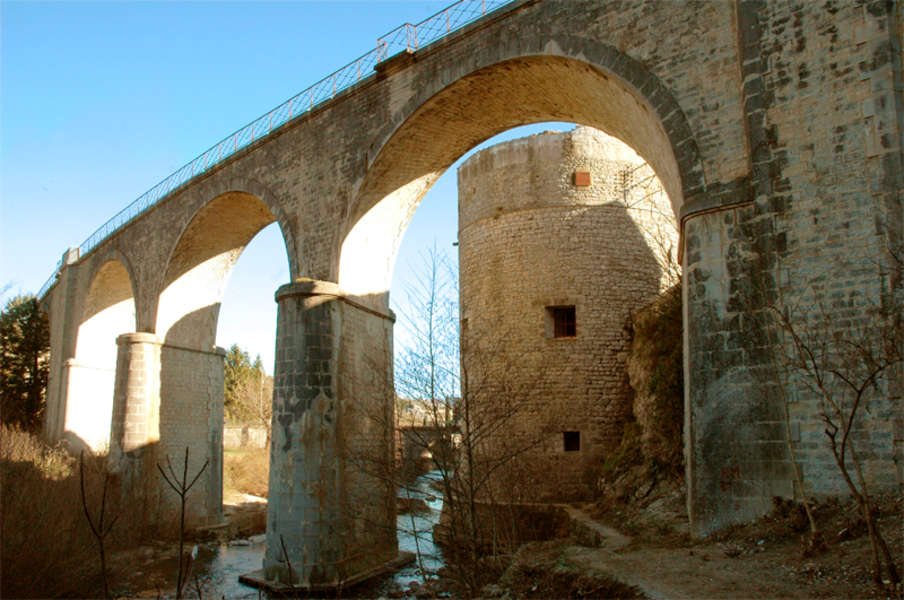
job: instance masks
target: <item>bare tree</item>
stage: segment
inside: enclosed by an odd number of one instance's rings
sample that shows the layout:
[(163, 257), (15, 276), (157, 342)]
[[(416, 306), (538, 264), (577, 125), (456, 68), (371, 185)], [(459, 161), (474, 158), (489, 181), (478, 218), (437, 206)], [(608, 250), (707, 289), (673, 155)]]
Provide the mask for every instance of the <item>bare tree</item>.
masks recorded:
[(517, 538), (517, 523), (511, 518), (503, 520), (500, 507), (510, 507), (516, 495), (508, 493), (516, 483), (520, 458), (538, 445), (538, 434), (513, 434), (519, 409), (518, 400), (527, 394), (532, 384), (521, 377), (512, 377), (514, 362), (522, 358), (506, 353), (506, 335), (498, 334), (468, 348), (468, 360), (461, 361), (459, 349), (458, 273), (453, 261), (434, 247), (424, 254), (413, 285), (408, 291), (408, 310), (402, 311), (403, 349), (395, 371), (396, 386), (403, 399), (400, 404), (407, 405), (445, 435), (439, 444), (432, 435), (413, 429), (405, 432), (406, 442), (430, 452), (433, 469), (437, 471), (444, 498), (444, 506), (440, 532), (445, 541), (450, 567), (467, 594), (474, 595), (482, 585), (479, 561), (483, 551), (500, 549)]
[(191, 553), (187, 555), (184, 553), (185, 511), (187, 494), (198, 480), (209, 464), (209, 459), (205, 461), (198, 473), (189, 482), (188, 477), (189, 449), (186, 445), (182, 477), (177, 476), (169, 456), (166, 456), (167, 472), (158, 462), (157, 467), (161, 475), (168, 485), (176, 492), (180, 499), (179, 559), (176, 598), (181, 598), (184, 587), (190, 575), (192, 565), (197, 555), (197, 547), (194, 547)]
[(421, 257), (421, 263), (415, 272), (414, 281), (407, 295), (407, 306), (402, 313), (402, 351), (395, 369), (396, 387), (401, 397), (427, 401), (421, 404), (435, 423), (445, 423), (451, 420), (455, 399), (460, 397), (458, 279), (457, 268), (447, 254), (441, 253), (435, 245)]
[(96, 520), (91, 514), (85, 488), (84, 451), (79, 456), (79, 478), (82, 507), (90, 529), (98, 544), (103, 586), (104, 598), (109, 598), (109, 592), (105, 547), (105, 541), (120, 515), (115, 515), (105, 523), (105, 518), (110, 516), (106, 514), (107, 504), (107, 493), (110, 481), (110, 474), (105, 469), (99, 513)]
[[(775, 303), (764, 310), (751, 305), (747, 307), (748, 313), (754, 317), (750, 322), (755, 326), (757, 338), (774, 344), (774, 350), (771, 354), (771, 364), (767, 364), (767, 369), (771, 369), (770, 375), (760, 380), (761, 391), (767, 398), (776, 396), (781, 405), (781, 416), (783, 420), (785, 444), (798, 494), (808, 522), (809, 534), (805, 544), (805, 553), (814, 554), (825, 549), (825, 541), (816, 520), (798, 455), (792, 419), (791, 408), (795, 398), (795, 382), (796, 362), (793, 351), (789, 352), (789, 346), (783, 343), (780, 337), (781, 332), (785, 331), (790, 323), (785, 309)], [(764, 298), (770, 297), (765, 284), (760, 282), (757, 296)]]
[(809, 531), (809, 537), (806, 543), (807, 552), (811, 554), (819, 552), (826, 547), (812, 509), (812, 504), (808, 496), (800, 463), (797, 456), (790, 411), (791, 399), (790, 373), (792, 366), (790, 362), (778, 360), (778, 355), (773, 354), (773, 367), (777, 380), (777, 389), (782, 407), (782, 413), (784, 424), (785, 441), (795, 480), (808, 523)]
[(869, 482), (864, 474), (863, 461), (857, 442), (856, 432), (864, 427), (863, 419), (872, 404), (887, 397), (889, 382), (902, 364), (902, 340), (896, 309), (863, 304), (862, 299), (851, 298), (846, 306), (841, 302), (829, 307), (818, 301), (805, 308), (798, 306), (774, 307), (771, 312), (778, 327), (785, 337), (785, 343), (779, 345), (781, 367), (786, 370), (790, 388), (802, 389), (817, 399), (819, 404), (819, 418), (823, 421), (831, 452), (844, 482), (858, 505), (869, 534), (874, 560), (874, 581), (881, 586), (885, 569), (894, 585), (901, 581), (894, 559), (879, 529)]
[[(415, 425), (430, 426), (442, 429), (451, 425), (456, 399), (460, 396), (459, 373), (459, 329), (457, 269), (448, 255), (439, 251), (434, 243), (433, 247), (422, 254), (420, 264), (415, 267), (415, 277), (407, 292), (407, 305), (401, 311), (401, 352), (397, 353), (394, 375), (396, 390), (400, 399), (397, 405), (399, 410), (393, 427), (400, 427), (400, 444), (427, 452), (434, 437), (417, 429)], [(456, 468), (448, 453), (432, 453), (433, 467), (439, 470), (441, 484), (444, 489), (444, 502), (450, 502), (449, 484)], [(416, 522), (412, 514), (410, 535), (414, 537), (420, 568), (424, 571), (421, 555), (422, 539), (428, 532), (418, 530)], [(406, 495), (410, 499), (409, 481), (414, 472), (403, 462), (401, 476)]]

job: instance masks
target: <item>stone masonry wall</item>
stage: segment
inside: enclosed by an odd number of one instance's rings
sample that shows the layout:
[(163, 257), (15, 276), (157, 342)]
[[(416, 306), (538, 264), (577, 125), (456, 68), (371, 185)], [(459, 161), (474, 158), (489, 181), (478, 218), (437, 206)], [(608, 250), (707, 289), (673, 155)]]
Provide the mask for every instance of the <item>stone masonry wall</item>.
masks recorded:
[[(792, 497), (796, 492), (785, 431), (785, 401), (790, 415), (792, 443), (809, 492), (819, 494), (848, 493), (830, 451), (821, 414), (826, 407), (799, 377), (779, 386), (791, 345), (780, 329), (769, 325), (771, 311), (782, 310), (816, 348), (839, 332), (849, 339), (869, 330), (872, 341), (883, 327), (875, 310), (900, 310), (900, 265), (887, 250), (899, 247), (901, 234), (901, 75), (900, 4), (895, 2), (797, 3), (740, 0), (736, 5), (750, 175), (733, 183), (729, 202), (713, 199), (683, 208), (687, 411), (686, 433), (689, 511), (695, 533), (701, 534), (769, 510), (772, 495)], [(871, 483), (888, 488), (901, 485), (901, 446), (900, 373), (892, 373), (854, 431), (854, 439)]]
[[(522, 0), (442, 40), (382, 64), (377, 73), (203, 173), (124, 226), (84, 256), (70, 254), (49, 299), (53, 343), (46, 429), (54, 440), (64, 434), (69, 359), (75, 356), (78, 328), (91, 280), (109, 259), (119, 260), (129, 275), (137, 316), (131, 331), (157, 333), (158, 310), (172, 256), (194, 215), (223, 195), (240, 191), (260, 200), (283, 230), (291, 276), (338, 282), (345, 241), (366, 213), (395, 196), (404, 210), (382, 226), (397, 228), (368, 245), (369, 256), (354, 256), (359, 273), (392, 266), (393, 245), (423, 191), (445, 169), (476, 144), (507, 128), (550, 119), (593, 125), (629, 142), (659, 173), (683, 225), (688, 497), (693, 533), (701, 535), (770, 510), (772, 495), (793, 492), (783, 434), (781, 405), (769, 380), (778, 340), (756, 324), (764, 312), (780, 301), (831, 304), (831, 320), (864, 319), (866, 306), (901, 306), (902, 271), (885, 250), (901, 243), (902, 145), (901, 3), (882, 0), (799, 2), (748, 0), (702, 2), (563, 0)], [(873, 410), (875, 429), (862, 432), (875, 478), (889, 480), (889, 455), (900, 464), (903, 432), (900, 377), (890, 383), (888, 403)], [(826, 492), (839, 489), (818, 430), (814, 399), (800, 396), (793, 412), (809, 484)], [(600, 207), (577, 205), (558, 209), (570, 218), (550, 228), (584, 233), (603, 223)], [(503, 212), (497, 226), (532, 227), (528, 212)], [(380, 299), (387, 289), (352, 285), (348, 289)], [(274, 521), (271, 538), (295, 519), (289, 512)], [(525, 298), (499, 289), (496, 294), (514, 307)], [(494, 261), (507, 270), (516, 253), (499, 253)], [(566, 245), (541, 248), (551, 256), (572, 249)], [(226, 231), (244, 219), (222, 219)]]
[[(631, 395), (625, 370), (626, 324), (630, 311), (646, 303), (668, 283), (659, 247), (677, 248), (677, 231), (667, 197), (658, 186), (648, 198), (644, 186), (624, 186), (645, 164), (629, 147), (597, 130), (582, 127), (568, 133), (548, 133), (500, 144), (474, 155), (459, 169), (460, 253), (462, 360), (467, 379), (464, 395), (477, 415), (478, 429), (494, 419), (501, 423), (490, 438), (476, 440), (490, 456), (507, 462), (493, 493), (511, 490), (520, 500), (563, 501), (586, 498), (592, 493), (596, 469), (621, 440), (622, 426), (631, 414)], [(576, 336), (554, 338), (547, 306), (575, 306)], [(580, 450), (564, 451), (564, 432), (580, 432)], [(590, 173), (590, 186), (576, 185), (576, 172)]]
[[(764, 102), (775, 172), (773, 191), (776, 201), (775, 227), (787, 240), (777, 281), (785, 304), (796, 306), (795, 319), (800, 327), (812, 333), (826, 320), (850, 336), (863, 332), (874, 339), (882, 334), (871, 311), (902, 304), (894, 289), (902, 265), (888, 255), (887, 248), (901, 254), (901, 76), (901, 40), (895, 24), (900, 17), (900, 3), (880, 1), (856, 2), (829, 1), (820, 9), (776, 3), (751, 3), (750, 10), (761, 25), (760, 58), (763, 69)], [(898, 375), (890, 389), (884, 389), (861, 414), (854, 438), (868, 480), (880, 486), (901, 484), (903, 411)], [(829, 451), (819, 398), (799, 388), (789, 400), (798, 458), (811, 493), (848, 493), (842, 477)]]
[[(392, 441), (391, 316), (373, 311), (344, 296), (335, 283), (300, 279), (277, 290), (279, 304), (271, 445), (270, 492), (268, 500), (268, 531), (280, 531), (279, 537), (268, 535), (264, 569), (267, 578), (307, 585), (341, 585), (352, 577), (394, 559), (397, 554), (393, 489), (388, 476), (392, 467)], [(284, 563), (286, 551), (292, 567)]]
[(342, 480), (344, 509), (347, 522), (345, 540), (345, 574), (377, 567), (395, 558), (397, 553), (393, 454), (392, 450), (394, 425), (394, 391), (392, 383), (392, 332), (394, 317), (389, 313), (378, 312), (346, 299), (340, 303), (342, 323), (339, 355), (338, 386), (340, 401), (341, 442), (344, 466)]
[[(224, 376), (225, 351), (218, 347), (215, 352), (203, 352), (164, 344), (161, 351), (160, 388), (160, 446), (158, 452), (161, 462), (168, 455), (179, 475), (183, 464), (186, 446), (189, 450), (189, 476), (193, 477), (208, 459), (209, 463), (204, 473), (189, 494), (188, 510), (196, 524), (207, 525), (222, 522), (222, 455)], [(178, 506), (178, 497), (170, 490), (162, 496)]]
[(156, 386), (160, 371), (160, 344), (156, 335), (143, 333), (123, 334), (117, 338), (117, 368), (114, 387), (112, 413), (112, 423), (110, 427), (111, 453), (114, 464), (125, 454), (140, 451), (159, 440), (159, 390)]

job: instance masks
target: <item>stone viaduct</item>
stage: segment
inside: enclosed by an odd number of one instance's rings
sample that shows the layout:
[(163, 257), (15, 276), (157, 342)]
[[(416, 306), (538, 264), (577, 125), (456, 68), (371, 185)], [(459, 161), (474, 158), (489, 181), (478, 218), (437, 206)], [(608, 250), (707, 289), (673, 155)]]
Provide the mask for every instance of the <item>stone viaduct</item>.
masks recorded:
[[(392, 317), (387, 296), (396, 247), (419, 201), (444, 170), (475, 144), (516, 125), (565, 120), (602, 129), (631, 145), (657, 171), (680, 223), (683, 276), (688, 508), (694, 533), (703, 534), (769, 510), (772, 496), (795, 494), (784, 434), (784, 408), (768, 378), (776, 339), (752, 326), (759, 311), (792, 298), (839, 300), (828, 309), (864, 317), (867, 303), (900, 302), (900, 270), (885, 250), (901, 243), (902, 153), (901, 4), (890, 1), (768, 2), (761, 0), (711, 2), (518, 0), (428, 45), (384, 59), (369, 76), (241, 149), (168, 194), (83, 254), (70, 250), (45, 301), (50, 315), (52, 352), (46, 423), (47, 436), (109, 448), (114, 461), (127, 472), (147, 448), (178, 457), (190, 445), (192, 462), (213, 461), (195, 501), (198, 520), (218, 521), (221, 513), (222, 352), (214, 347), (219, 303), (231, 268), (250, 239), (269, 222), (279, 222), (292, 279), (276, 291), (278, 322), (265, 578), (288, 580), (281, 540), (287, 549), (295, 584), (324, 586), (354, 579), (395, 557), (393, 490), (378, 473), (392, 460)], [(901, 419), (899, 386), (891, 386), (889, 403), (875, 409), (876, 432), (866, 440), (869, 476), (891, 483), (900, 477)], [(814, 404), (801, 395), (791, 412), (806, 474), (816, 492), (842, 491), (831, 470)]]

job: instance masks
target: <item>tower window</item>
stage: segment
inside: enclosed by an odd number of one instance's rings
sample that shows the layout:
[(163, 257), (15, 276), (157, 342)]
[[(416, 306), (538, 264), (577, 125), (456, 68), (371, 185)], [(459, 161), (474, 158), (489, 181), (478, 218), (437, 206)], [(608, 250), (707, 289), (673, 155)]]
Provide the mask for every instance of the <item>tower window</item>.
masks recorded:
[(563, 434), (563, 439), (564, 451), (567, 452), (580, 451), (580, 431), (565, 431)]
[(568, 337), (576, 337), (576, 315), (575, 306), (553, 306), (547, 307), (547, 336), (551, 333), (551, 337), (559, 338)]
[(573, 177), (573, 182), (576, 187), (586, 187), (591, 185), (591, 175), (589, 171), (581, 171), (579, 170), (574, 172)]

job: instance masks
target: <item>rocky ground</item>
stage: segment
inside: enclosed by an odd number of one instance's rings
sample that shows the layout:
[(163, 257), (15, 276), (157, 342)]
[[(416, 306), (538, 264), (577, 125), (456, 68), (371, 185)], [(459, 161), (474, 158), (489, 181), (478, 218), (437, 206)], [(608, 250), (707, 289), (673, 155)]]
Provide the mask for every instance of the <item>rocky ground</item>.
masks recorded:
[[(735, 527), (704, 540), (692, 540), (687, 533), (687, 523), (683, 513), (683, 497), (663, 495), (645, 507), (596, 508), (595, 519), (614, 524), (631, 539), (620, 548), (602, 551), (571, 546), (564, 554), (575, 566), (596, 569), (613, 574), (621, 581), (638, 586), (648, 597), (689, 598), (891, 598), (902, 596), (902, 586), (878, 588), (872, 581), (873, 565), (869, 538), (855, 501), (827, 500), (814, 505), (814, 515), (827, 547), (815, 553), (809, 551), (806, 543), (807, 521), (803, 509), (788, 502), (779, 502), (771, 514), (753, 523)], [(878, 499), (880, 527), (896, 559), (898, 570), (904, 565), (904, 533), (902, 496), (887, 495)]]
[[(643, 506), (623, 504), (613, 506), (588, 505), (569, 508), (573, 520), (581, 523), (572, 536), (524, 545), (514, 554), (485, 561), (482, 570), (487, 582), (480, 588), (480, 598), (752, 598), (904, 598), (902, 585), (878, 587), (872, 582), (872, 555), (868, 536), (854, 501), (827, 500), (814, 505), (815, 515), (827, 544), (816, 554), (809, 552), (804, 542), (808, 524), (802, 510), (789, 502), (778, 503), (773, 513), (753, 523), (732, 528), (705, 540), (690, 539), (680, 489), (651, 496)], [(886, 495), (878, 499), (880, 527), (896, 558), (899, 571), (904, 565), (904, 529), (901, 496)], [(452, 581), (441, 581), (391, 593), (395, 597), (457, 597), (464, 594)]]
[[(682, 490), (663, 486), (640, 502), (622, 502), (564, 507), (574, 524), (568, 536), (523, 545), (514, 553), (483, 559), (479, 565), (478, 598), (732, 598), (855, 598), (859, 599), (904, 598), (902, 586), (878, 588), (872, 581), (872, 555), (868, 536), (854, 501), (824, 500), (813, 508), (827, 546), (814, 555), (806, 547), (807, 521), (801, 508), (788, 502), (779, 502), (773, 513), (753, 523), (734, 527), (702, 541), (689, 537)], [(422, 584), (383, 588), (379, 592), (346, 590), (344, 597), (433, 598), (455, 598), (468, 596), (451, 566), (446, 568), (439, 577)], [(250, 536), (264, 530), (265, 504), (262, 498), (238, 495), (230, 498), (228, 529), (216, 533), (222, 541)], [(904, 565), (904, 497), (889, 494), (878, 499), (879, 523), (901, 570)], [(160, 554), (141, 558), (160, 561)]]

